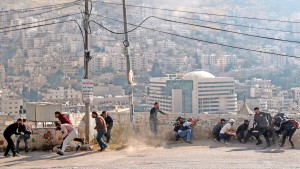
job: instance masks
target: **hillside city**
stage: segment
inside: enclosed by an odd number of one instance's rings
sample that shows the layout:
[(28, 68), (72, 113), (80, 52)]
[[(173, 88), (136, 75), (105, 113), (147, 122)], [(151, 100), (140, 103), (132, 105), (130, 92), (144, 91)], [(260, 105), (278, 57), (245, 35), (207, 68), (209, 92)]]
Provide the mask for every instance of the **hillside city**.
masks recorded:
[[(134, 73), (134, 106), (136, 112), (148, 112), (155, 101), (160, 101), (162, 110), (174, 113), (237, 113), (245, 101), (250, 108), (259, 107), (264, 111), (277, 112), (299, 113), (300, 93), (300, 59), (283, 55), (300, 56), (299, 44), (232, 33), (235, 32), (281, 39), (299, 40), (299, 23), (239, 19), (232, 17), (180, 12), (147, 8), (153, 5), (145, 1), (134, 1), (136, 6), (128, 6), (127, 11), (129, 30), (134, 28), (149, 16), (157, 16), (146, 20), (141, 27), (129, 33), (131, 66)], [(0, 85), (1, 89), (0, 108), (1, 114), (15, 115), (19, 112), (20, 106), (30, 102), (49, 102), (63, 104), (66, 112), (84, 112), (82, 98), (81, 84), (84, 74), (83, 40), (78, 25), (74, 22), (63, 22), (72, 20), (82, 23), (81, 6), (70, 6), (59, 9), (55, 7), (42, 11), (34, 11), (3, 13), (1, 11), (11, 10), (7, 4), (0, 6), (0, 47)], [(128, 87), (126, 75), (126, 59), (123, 53), (123, 34), (114, 34), (91, 22), (90, 27), (90, 43), (92, 59), (89, 63), (90, 79), (94, 80), (94, 97), (91, 110), (105, 110), (117, 112), (128, 111)], [(124, 32), (122, 20), (122, 5), (94, 2), (90, 19), (115, 32)], [(283, 21), (300, 21), (300, 12), (294, 12), (286, 17), (276, 13), (262, 12), (258, 15), (263, 18), (276, 18)], [(223, 9), (223, 14), (230, 16), (251, 16), (256, 10), (245, 10), (241, 7)], [(222, 44), (228, 44), (276, 54), (270, 54), (231, 48), (205, 42), (205, 41), (216, 42)], [(51, 23), (51, 20), (59, 23), (40, 27), (39, 25)], [(203, 40), (202, 42), (181, 37), (190, 37)], [(24, 8), (21, 4), (13, 6), (17, 9)], [(166, 34), (153, 29), (172, 33), (177, 35)], [(180, 22), (197, 24), (205, 27), (181, 23)], [(159, 18), (163, 18), (179, 22), (170, 22)], [(234, 25), (245, 25), (240, 27)], [(189, 18), (194, 20), (185, 20)]]

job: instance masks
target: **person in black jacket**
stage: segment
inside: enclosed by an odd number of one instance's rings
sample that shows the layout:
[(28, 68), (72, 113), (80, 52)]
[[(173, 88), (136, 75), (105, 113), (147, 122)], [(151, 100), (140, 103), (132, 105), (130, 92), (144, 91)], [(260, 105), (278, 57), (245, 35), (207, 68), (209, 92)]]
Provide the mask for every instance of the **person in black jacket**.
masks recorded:
[(23, 136), (24, 134), (23, 132), (19, 132), (18, 134), (18, 131), (25, 131), (25, 129), (22, 129), (18, 130), (20, 129), (18, 128), (23, 126), (23, 121), (22, 119), (18, 119), (17, 122), (10, 125), (6, 128), (3, 134), (5, 139), (6, 139), (7, 143), (8, 143), (7, 146), (6, 150), (4, 154), (5, 157), (9, 157), (10, 156), (9, 151), (11, 150), (13, 154), (13, 157), (20, 156), (17, 152), (16, 154), (14, 143), (12, 139), (11, 138), (12, 135), (14, 134)]
[(105, 142), (109, 143), (111, 139), (111, 132), (113, 125), (113, 119), (108, 115), (106, 111), (103, 111), (101, 115), (105, 120), (107, 127), (107, 133), (103, 135), (105, 135), (107, 139), (107, 141)]
[(251, 136), (249, 129), (249, 120), (244, 120), (244, 123), (238, 127), (237, 131), (236, 132), (238, 139), (242, 144), (244, 144), (248, 141)]
[(254, 125), (257, 125), (254, 127), (258, 132), (255, 136), (258, 141), (256, 144), (257, 145), (259, 145), (263, 143), (259, 136), (262, 135), (264, 136), (267, 143), (267, 147), (271, 147), (270, 138), (270, 125), (269, 127), (271, 120), (272, 122), (272, 117), (269, 113), (261, 112), (258, 107), (254, 108), (255, 115), (254, 116)]
[(216, 125), (214, 127), (212, 131), (212, 135), (214, 136), (214, 140), (216, 141), (220, 141), (220, 137), (219, 134), (221, 130), (224, 126), (226, 121), (225, 119), (221, 119), (221, 121)]

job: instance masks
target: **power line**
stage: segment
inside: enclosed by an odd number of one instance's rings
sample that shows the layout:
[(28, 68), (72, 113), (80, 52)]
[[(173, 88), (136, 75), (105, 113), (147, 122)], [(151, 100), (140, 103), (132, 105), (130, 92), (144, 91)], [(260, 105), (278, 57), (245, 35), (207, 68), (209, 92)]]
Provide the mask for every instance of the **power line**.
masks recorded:
[(74, 4), (72, 5), (70, 5), (58, 8), (49, 10), (48, 11), (44, 11), (39, 13), (31, 14), (33, 15), (18, 17), (20, 18), (24, 18), (31, 17), (39, 15), (41, 15), (51, 12), (56, 11), (67, 8), (74, 6), (76, 6)]
[(10, 30), (8, 30), (0, 32), (0, 34), (2, 33), (15, 32), (13, 31), (24, 30), (34, 28), (46, 26), (52, 25), (56, 24), (69, 22), (73, 21), (78, 22), (75, 20), (68, 20), (66, 21), (61, 21), (49, 23), (44, 24), (40, 25), (33, 26), (21, 28)]
[[(189, 23), (185, 22), (178, 21), (162, 18), (154, 16), (149, 16), (141, 22), (137, 27), (130, 31), (131, 32), (138, 28), (139, 27), (145, 22), (150, 19), (153, 18), (169, 22), (183, 24), (183, 25), (187, 25), (199, 27), (209, 29), (225, 32), (236, 34), (252, 37), (265, 39), (279, 41), (293, 43), (300, 43), (299, 41), (287, 40), (277, 38), (273, 38), (264, 36), (252, 35), (253, 34), (242, 33), (234, 31), (227, 30), (223, 29), (217, 28), (206, 26), (205, 26), (194, 24)], [(93, 22), (95, 23), (114, 34), (123, 34), (125, 33), (120, 33), (114, 32), (106, 28), (102, 25), (94, 21)], [(128, 31), (127, 33), (129, 33)]]
[(109, 29), (104, 26), (93, 20), (88, 21), (91, 22), (92, 22), (98, 25), (109, 32), (115, 34), (124, 34), (129, 33), (134, 31), (140, 27), (141, 27), (141, 25), (149, 19), (152, 17), (147, 17), (149, 18), (144, 19), (141, 23), (134, 28), (126, 32), (116, 32)]
[[(71, 2), (58, 4), (52, 5), (48, 5), (35, 7), (31, 8), (17, 9), (12, 10), (0, 11), (0, 13), (7, 13), (16, 12), (13, 14), (15, 14), (19, 12), (29, 12), (41, 10), (47, 9), (55, 7), (59, 7), (71, 4), (77, 4), (75, 3), (80, 2), (80, 0), (75, 0), (77, 1)], [(1, 14), (0, 16), (2, 16)]]
[[(222, 22), (213, 21), (209, 20), (197, 19), (187, 17), (179, 16), (170, 15), (157, 13), (158, 12), (154, 12), (150, 11), (152, 12), (146, 12), (144, 13), (152, 14), (156, 14), (169, 17), (175, 18), (188, 19), (186, 20), (198, 21), (210, 23), (219, 24), (223, 25), (234, 26), (248, 28), (252, 28), (261, 30), (265, 30), (281, 32), (288, 33), (300, 33), (300, 32), (290, 31), (278, 29), (266, 28), (259, 27), (247, 25), (235, 24), (226, 23)], [(132, 9), (126, 9), (129, 11), (136, 12), (140, 12), (140, 11)]]
[(57, 17), (53, 18), (51, 18), (44, 20), (33, 22), (31, 22), (23, 24), (15, 25), (4, 27), (0, 27), (0, 30), (12, 28), (21, 26), (25, 26), (38, 23), (42, 22), (46, 22), (49, 21), (63, 18), (76, 15), (81, 14), (79, 13), (72, 13), (74, 14), (70, 14)]
[[(151, 7), (135, 5), (129, 4), (131, 5), (125, 5), (129, 7), (130, 7), (152, 9), (165, 11), (176, 12), (186, 13), (195, 14), (205, 15), (221, 17), (239, 18), (240, 19), (258, 20), (265, 21), (273, 22), (290, 23), (300, 23), (300, 22), (295, 21), (291, 21), (279, 20), (263, 18), (253, 17), (235, 16), (227, 15), (215, 14), (200, 12), (191, 11), (181, 10), (177, 10), (165, 8)], [(97, 1), (95, 1), (93, 2), (105, 4), (118, 5), (122, 5), (121, 3), (109, 2)]]
[(162, 18), (154, 16), (151, 16), (147, 18), (154, 18), (165, 21), (170, 22), (182, 24), (187, 25), (199, 27), (204, 28), (220, 31), (225, 32), (237, 34), (242, 35), (258, 38), (266, 39), (270, 40), (274, 40), (278, 41), (294, 43), (300, 43), (299, 41), (289, 40), (281, 39), (277, 38), (273, 38), (269, 37), (256, 35), (244, 33), (233, 31), (217, 28), (206, 26), (205, 26), (194, 24), (189, 23), (185, 22), (178, 21)]
[[(139, 28), (141, 28), (157, 32), (165, 34), (169, 34), (170, 35), (179, 37), (191, 40), (202, 42), (210, 44), (218, 45), (219, 46), (228, 47), (232, 48), (237, 49), (254, 52), (267, 54), (274, 55), (283, 56), (293, 58), (300, 58), (300, 57), (299, 57), (292, 55), (283, 54), (271, 52), (264, 51), (260, 50), (256, 50), (247, 48), (230, 45), (214, 42), (203, 40), (191, 37), (181, 35), (173, 33), (160, 30), (152, 28), (145, 27), (143, 26), (139, 26)], [(102, 18), (106, 18), (106, 19), (122, 23), (124, 22), (122, 21), (108, 17), (101, 15), (96, 15), (102, 17)], [(133, 26), (137, 26), (139, 25), (128, 23), (129, 25)]]

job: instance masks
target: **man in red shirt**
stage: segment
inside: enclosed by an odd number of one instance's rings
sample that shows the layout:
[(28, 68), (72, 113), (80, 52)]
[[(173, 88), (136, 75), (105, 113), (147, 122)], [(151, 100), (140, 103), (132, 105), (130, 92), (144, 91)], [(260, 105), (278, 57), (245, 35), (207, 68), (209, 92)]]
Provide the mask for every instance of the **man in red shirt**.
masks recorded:
[[(55, 118), (58, 118), (61, 124), (67, 124), (72, 125), (72, 123), (69, 118), (68, 118), (62, 114), (60, 113), (62, 112), (56, 111), (55, 114)], [(75, 141), (81, 142), (82, 146), (84, 143), (84, 139), (82, 138), (75, 138), (74, 141)]]
[(55, 113), (55, 118), (58, 118), (62, 125), (63, 124), (68, 124), (72, 125), (72, 123), (68, 118), (61, 114), (62, 113), (58, 111), (56, 112)]

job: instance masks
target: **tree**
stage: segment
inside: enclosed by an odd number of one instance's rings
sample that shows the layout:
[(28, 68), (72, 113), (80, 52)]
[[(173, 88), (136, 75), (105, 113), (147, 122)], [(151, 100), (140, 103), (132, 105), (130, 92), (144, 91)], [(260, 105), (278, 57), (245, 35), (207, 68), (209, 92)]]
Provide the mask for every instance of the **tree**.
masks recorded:
[(64, 75), (64, 73), (59, 69), (56, 73), (52, 75), (47, 77), (47, 81), (50, 86), (59, 86), (60, 82), (60, 80)]

